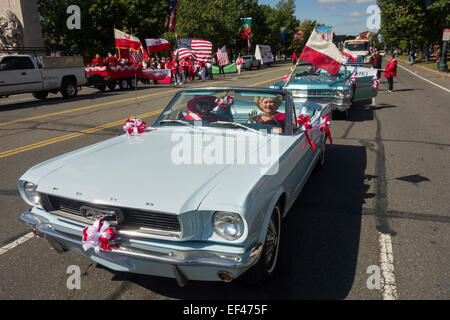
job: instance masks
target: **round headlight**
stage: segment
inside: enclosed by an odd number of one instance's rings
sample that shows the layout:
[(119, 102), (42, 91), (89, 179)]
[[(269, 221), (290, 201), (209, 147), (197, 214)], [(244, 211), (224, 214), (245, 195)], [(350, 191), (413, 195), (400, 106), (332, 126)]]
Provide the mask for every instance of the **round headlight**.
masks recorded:
[(244, 223), (242, 219), (238, 214), (230, 212), (219, 212), (221, 211), (215, 213), (212, 220), (212, 224), (215, 231), (218, 235), (227, 240), (231, 241), (236, 240), (240, 238), (244, 232)]
[(36, 206), (40, 205), (40, 197), (37, 191), (36, 192), (37, 187), (38, 186), (30, 182), (25, 182), (24, 185), (24, 193), (29, 202)]
[(337, 90), (336, 93), (337, 96), (341, 98), (342, 97), (344, 97), (344, 91), (342, 90)]

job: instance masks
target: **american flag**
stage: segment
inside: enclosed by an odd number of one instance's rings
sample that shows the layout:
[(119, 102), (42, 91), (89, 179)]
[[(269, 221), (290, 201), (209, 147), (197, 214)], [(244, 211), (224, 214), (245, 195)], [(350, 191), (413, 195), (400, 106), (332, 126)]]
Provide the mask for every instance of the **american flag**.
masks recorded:
[(226, 50), (226, 46), (224, 46), (218, 50), (217, 55), (217, 62), (219, 66), (222, 66), (227, 65), (230, 63), (229, 60), (228, 55)]
[(183, 38), (177, 38), (177, 44), (179, 49), (186, 49), (191, 50), (196, 57), (196, 61), (203, 62), (201, 61), (208, 62), (212, 62), (212, 42), (203, 39)]
[(145, 59), (143, 58), (147, 58), (147, 56), (144, 51), (141, 45), (141, 47), (139, 50), (135, 51), (131, 49), (129, 49), (129, 54), (134, 64), (139, 64), (137, 63), (143, 62), (141, 61)]
[(171, 31), (173, 32), (175, 31), (176, 17), (178, 6), (177, 0), (170, 0), (169, 3), (169, 12), (165, 23), (166, 29), (169, 33)]
[(180, 59), (191, 58), (194, 60), (196, 60), (196, 55), (192, 50), (185, 48), (177, 48), (172, 54), (173, 57), (176, 57), (178, 54), (178, 58)]

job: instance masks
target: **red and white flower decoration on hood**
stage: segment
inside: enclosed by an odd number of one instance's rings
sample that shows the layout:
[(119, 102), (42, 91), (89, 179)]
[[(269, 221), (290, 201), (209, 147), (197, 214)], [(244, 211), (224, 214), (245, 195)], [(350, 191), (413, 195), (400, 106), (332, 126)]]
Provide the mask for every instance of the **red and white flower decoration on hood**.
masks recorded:
[(128, 118), (123, 126), (124, 131), (129, 135), (131, 136), (135, 136), (142, 133), (146, 131), (147, 127), (146, 126), (146, 122), (138, 118)]
[(313, 129), (312, 125), (311, 125), (309, 116), (301, 114), (298, 118), (297, 121), (298, 124), (301, 125), (301, 128), (303, 132), (304, 132), (309, 143), (313, 150), (317, 149), (316, 148), (316, 147), (308, 134), (308, 130), (309, 130)]
[(116, 237), (115, 231), (110, 225), (107, 221), (103, 221), (99, 219), (94, 222), (92, 226), (87, 226), (83, 231), (83, 236), (82, 240), (83, 244), (82, 247), (85, 252), (92, 247), (97, 255), (100, 253), (100, 248), (106, 251), (110, 251), (114, 248), (118, 248), (118, 245), (110, 245), (110, 242), (114, 240)]

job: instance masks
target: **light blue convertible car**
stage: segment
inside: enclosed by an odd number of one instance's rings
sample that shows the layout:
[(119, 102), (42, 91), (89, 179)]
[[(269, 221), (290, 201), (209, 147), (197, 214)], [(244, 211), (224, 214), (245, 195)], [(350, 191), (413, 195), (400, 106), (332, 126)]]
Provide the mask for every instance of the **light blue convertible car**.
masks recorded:
[[(294, 97), (295, 102), (301, 103), (307, 101), (312, 101), (321, 104), (331, 104), (334, 110), (341, 112), (345, 112), (347, 117), (350, 108), (354, 102), (372, 99), (377, 96), (377, 91), (373, 87), (373, 79), (376, 74), (376, 70), (360, 67), (355, 67), (343, 65), (338, 75), (335, 76), (306, 62), (303, 62), (298, 64), (286, 89), (291, 92)], [(283, 89), (285, 86), (285, 82), (280, 82), (270, 87), (276, 89)], [(355, 71), (357, 78), (357, 83), (356, 88), (352, 83), (352, 75)]]
[[(21, 196), (32, 208), (20, 215), (20, 220), (30, 225), (35, 234), (47, 239), (58, 252), (73, 250), (112, 270), (175, 278), (182, 287), (188, 280), (231, 281), (245, 274), (259, 282), (266, 282), (274, 272), (279, 252), (282, 219), (288, 212), (314, 168), (319, 168), (324, 164), (327, 134), (321, 128), (322, 118), (331, 112), (331, 108), (307, 103), (296, 110), (291, 93), (265, 88), (214, 87), (181, 90), (177, 93), (152, 126), (139, 130), (135, 127), (123, 135), (56, 157), (32, 167), (17, 181)], [(309, 128), (305, 133), (297, 121), (299, 113), (309, 116)]]

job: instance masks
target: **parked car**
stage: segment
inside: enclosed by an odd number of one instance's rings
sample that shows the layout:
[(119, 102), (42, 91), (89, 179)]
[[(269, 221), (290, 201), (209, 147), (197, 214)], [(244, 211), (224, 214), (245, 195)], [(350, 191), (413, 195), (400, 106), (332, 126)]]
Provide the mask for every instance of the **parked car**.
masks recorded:
[(46, 99), (49, 93), (56, 93), (61, 92), (64, 98), (72, 98), (78, 95), (78, 87), (85, 85), (87, 81), (85, 75), (82, 57), (74, 56), (50, 57), (34, 57), (30, 55), (9, 54), (0, 57), (0, 96), (6, 96), (25, 93), (32, 93), (35, 98), (40, 99)]
[(246, 56), (242, 56), (243, 61), (242, 68), (242, 69), (246, 70), (250, 70), (257, 67), (258, 71), (261, 67), (261, 60), (257, 59), (256, 59), (255, 55), (248, 55)]
[[(345, 113), (347, 117), (350, 108), (354, 102), (371, 99), (377, 96), (377, 92), (373, 86), (373, 79), (376, 74), (376, 70), (360, 67), (352, 67), (343, 65), (338, 75), (336, 76), (329, 73), (308, 63), (303, 62), (298, 64), (286, 89), (291, 92), (296, 102), (314, 101), (320, 103), (331, 104), (334, 110)], [(276, 89), (284, 89), (286, 82), (280, 82), (270, 87)], [(357, 76), (357, 83), (356, 88), (352, 83), (352, 75), (354, 72)]]
[[(32, 208), (20, 215), (20, 220), (31, 226), (35, 234), (47, 239), (58, 252), (73, 250), (113, 270), (175, 278), (182, 287), (188, 280), (229, 281), (236, 279), (245, 273), (255, 281), (264, 283), (273, 275), (278, 260), (282, 222), (313, 170), (324, 165), (327, 134), (318, 127), (331, 109), (309, 102), (294, 107), (292, 95), (286, 91), (264, 88), (212, 87), (187, 89), (178, 92), (158, 117), (153, 126), (131, 136), (127, 133), (46, 161), (29, 169), (18, 181), (18, 188), (23, 198)], [(86, 243), (85, 233), (96, 228), (107, 222), (113, 227), (114, 241), (93, 249), (82, 248)], [(312, 127), (308, 136), (297, 122), (298, 112), (309, 116)], [(265, 114), (257, 107), (258, 103), (278, 112), (276, 116)]]

